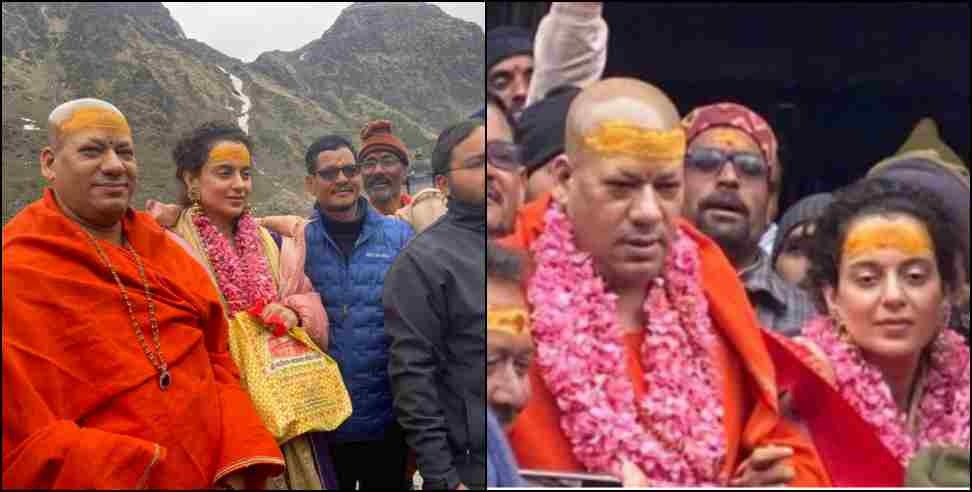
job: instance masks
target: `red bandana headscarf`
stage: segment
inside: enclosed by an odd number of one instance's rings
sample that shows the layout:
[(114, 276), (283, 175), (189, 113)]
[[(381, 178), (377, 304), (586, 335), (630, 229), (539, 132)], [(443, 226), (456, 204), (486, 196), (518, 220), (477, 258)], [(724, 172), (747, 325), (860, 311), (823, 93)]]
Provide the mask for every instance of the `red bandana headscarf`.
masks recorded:
[(746, 133), (756, 141), (761, 149), (764, 157), (771, 166), (778, 167), (778, 141), (770, 125), (759, 115), (746, 107), (732, 103), (719, 103), (712, 105), (700, 107), (694, 110), (682, 120), (682, 124), (686, 132), (687, 143), (690, 144), (702, 132), (713, 127), (728, 127), (735, 128)]

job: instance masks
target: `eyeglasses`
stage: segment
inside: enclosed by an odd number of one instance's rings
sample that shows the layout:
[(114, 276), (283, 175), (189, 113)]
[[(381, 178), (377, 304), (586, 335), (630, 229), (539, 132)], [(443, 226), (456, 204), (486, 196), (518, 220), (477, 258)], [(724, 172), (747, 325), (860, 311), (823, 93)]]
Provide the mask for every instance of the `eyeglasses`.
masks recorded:
[(521, 148), (514, 144), (507, 142), (488, 142), (486, 145), (486, 154), (481, 154), (470, 158), (452, 169), (447, 170), (447, 173), (467, 169), (481, 169), (485, 167), (487, 163), (499, 169), (510, 172), (516, 172), (521, 166)]
[(697, 149), (687, 152), (685, 159), (686, 167), (703, 173), (717, 176), (721, 174), (727, 162), (731, 162), (736, 173), (742, 177), (752, 179), (769, 179), (769, 166), (760, 155), (747, 152), (724, 152), (719, 149)]
[(486, 159), (485, 155), (481, 154), (468, 159), (456, 167), (445, 170), (442, 174), (449, 174), (456, 171), (467, 170), (483, 169), (486, 163)]
[(393, 156), (385, 156), (383, 159), (371, 158), (366, 159), (362, 164), (362, 169), (369, 172), (375, 169), (379, 165), (385, 170), (393, 170), (397, 166), (402, 164), (401, 160)]
[(486, 143), (486, 160), (490, 164), (502, 170), (513, 172), (519, 170), (522, 165), (522, 150), (520, 146), (509, 142), (495, 141)]
[(352, 179), (358, 176), (361, 172), (361, 165), (356, 163), (338, 167), (334, 167), (318, 170), (316, 174), (323, 180), (332, 182), (336, 180), (339, 173), (343, 173), (347, 179)]

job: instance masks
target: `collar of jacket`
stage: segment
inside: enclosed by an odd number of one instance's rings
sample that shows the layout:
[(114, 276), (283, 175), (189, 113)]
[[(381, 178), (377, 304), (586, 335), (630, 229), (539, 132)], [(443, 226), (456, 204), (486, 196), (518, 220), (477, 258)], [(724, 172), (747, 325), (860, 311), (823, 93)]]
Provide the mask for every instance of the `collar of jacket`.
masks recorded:
[[(382, 217), (379, 212), (371, 206), (367, 199), (362, 196), (358, 200), (359, 211), (363, 209), (363, 220), (361, 233), (357, 242), (359, 244), (372, 235), (377, 227), (379, 227), (379, 223)], [(320, 221), (323, 226), (323, 230), (326, 237), (330, 238), (326, 225), (329, 222), (333, 222), (333, 219), (329, 218), (322, 210), (319, 203), (315, 202), (313, 212), (310, 221)]]
[(462, 228), (485, 234), (486, 230), (486, 207), (471, 205), (451, 197), (448, 200), (448, 209), (447, 218)]

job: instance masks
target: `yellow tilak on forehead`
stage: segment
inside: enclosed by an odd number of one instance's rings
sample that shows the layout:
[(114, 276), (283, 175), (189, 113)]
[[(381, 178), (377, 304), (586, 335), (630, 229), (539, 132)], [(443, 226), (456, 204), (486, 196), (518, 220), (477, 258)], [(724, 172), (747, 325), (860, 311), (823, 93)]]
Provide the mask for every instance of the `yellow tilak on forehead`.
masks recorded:
[(111, 130), (120, 134), (131, 135), (131, 131), (129, 126), (125, 117), (119, 113), (103, 107), (83, 107), (76, 110), (57, 127), (63, 133), (70, 134), (85, 130), (96, 129), (104, 129)]
[(679, 128), (668, 131), (649, 130), (624, 120), (609, 120), (597, 126), (582, 138), (582, 144), (588, 151), (604, 157), (629, 157), (643, 162), (655, 164), (659, 161), (676, 161), (681, 162), (684, 157), (686, 149), (686, 137), (683, 129)]
[(502, 332), (517, 336), (529, 336), (531, 332), (529, 312), (523, 308), (500, 308), (488, 307), (487, 312), (487, 331)]
[(912, 256), (919, 256), (933, 253), (933, 243), (927, 231), (919, 224), (909, 220), (891, 220), (881, 217), (870, 217), (857, 222), (848, 233), (844, 246), (844, 255), (849, 258), (855, 257), (883, 249), (893, 249)]
[(752, 140), (748, 138), (740, 131), (730, 128), (714, 128), (709, 130), (712, 134), (712, 138), (718, 144), (735, 149), (744, 148), (751, 144)]
[(209, 162), (228, 162), (245, 163), (249, 164), (251, 161), (251, 156), (246, 146), (237, 142), (222, 142), (213, 147), (209, 154)]

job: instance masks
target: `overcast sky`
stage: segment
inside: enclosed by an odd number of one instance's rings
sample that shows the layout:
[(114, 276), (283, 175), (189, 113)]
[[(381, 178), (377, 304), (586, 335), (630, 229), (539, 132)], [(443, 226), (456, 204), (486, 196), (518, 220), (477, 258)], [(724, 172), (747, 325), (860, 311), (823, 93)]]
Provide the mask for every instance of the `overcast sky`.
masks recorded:
[[(261, 53), (274, 50), (293, 51), (318, 38), (332, 25), (343, 9), (353, 3), (349, 2), (296, 3), (217, 3), (195, 2), (163, 2), (189, 38), (197, 39), (230, 56), (250, 63)], [(431, 2), (452, 16), (476, 23), (485, 29), (485, 2)]]

